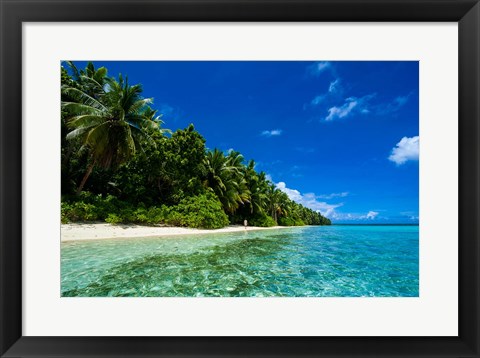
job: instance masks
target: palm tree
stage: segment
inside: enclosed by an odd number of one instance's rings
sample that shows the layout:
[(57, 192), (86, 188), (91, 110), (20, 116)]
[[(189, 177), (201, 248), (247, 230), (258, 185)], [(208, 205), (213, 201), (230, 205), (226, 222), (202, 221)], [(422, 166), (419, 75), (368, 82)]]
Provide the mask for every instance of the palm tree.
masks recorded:
[(217, 149), (213, 151), (208, 151), (204, 160), (205, 176), (204, 184), (213, 190), (221, 202), (223, 207), (226, 212), (232, 213), (242, 204), (246, 203), (249, 199), (250, 193), (246, 185), (246, 182), (242, 170), (243, 166), (242, 162), (243, 158), (239, 152), (232, 152), (227, 156), (222, 152)]
[(284, 215), (288, 215), (288, 204), (289, 200), (287, 195), (272, 184), (271, 184), (268, 189), (267, 195), (268, 205), (269, 210), (272, 217), (277, 224), (278, 222), (278, 216), (283, 214)]
[(120, 75), (118, 81), (112, 78), (105, 78), (103, 85), (98, 82), (99, 77), (94, 72), (90, 72), (92, 79), (88, 75), (82, 77), (88, 85), (77, 88), (69, 86), (62, 86), (62, 109), (66, 114), (66, 124), (70, 131), (67, 135), (67, 140), (78, 139), (82, 142), (82, 148), (88, 149), (90, 156), (90, 161), (85, 174), (77, 190), (77, 195), (81, 192), (94, 167), (98, 166), (105, 169), (124, 163), (134, 156), (136, 152), (141, 146), (141, 141), (150, 139), (144, 130), (158, 128), (159, 122), (152, 120), (155, 115), (148, 106), (152, 102), (152, 98), (144, 98), (140, 96), (143, 88), (139, 85), (130, 86), (127, 80)]
[(266, 176), (264, 172), (257, 173), (255, 170), (255, 160), (250, 160), (245, 170), (245, 178), (250, 195), (249, 209), (251, 214), (258, 213), (263, 213), (266, 208), (267, 200), (268, 182)]
[(84, 70), (78, 71), (76, 67), (73, 62), (67, 60), (67, 63), (70, 67), (74, 75), (74, 79), (80, 84), (83, 91), (91, 96), (96, 97), (105, 93), (105, 86), (108, 80), (107, 74), (107, 70), (104, 66), (97, 69), (94, 67), (93, 63), (89, 62)]
[[(104, 87), (106, 83), (107, 75), (107, 70), (104, 66), (96, 70), (93, 64), (89, 62), (84, 70), (78, 70), (74, 63), (70, 61), (66, 61), (66, 63), (69, 67), (73, 75), (73, 78), (69, 76), (65, 68), (62, 65), (62, 88), (67, 88), (69, 87), (79, 89), (91, 97), (99, 99), (98, 98), (105, 94)], [(65, 117), (68, 117), (68, 113), (64, 113), (62, 107), (62, 141), (65, 140), (68, 133), (68, 128), (65, 122)], [(68, 162), (76, 144), (71, 141), (69, 145), (67, 145), (68, 151), (64, 159), (64, 166)], [(64, 92), (62, 95), (62, 100), (66, 102), (71, 101), (75, 101), (75, 94), (73, 98), (68, 96), (68, 92)]]
[(236, 204), (231, 206), (228, 211), (232, 214), (237, 208), (238, 210), (239, 205), (243, 205), (249, 202), (251, 198), (251, 194), (249, 190), (245, 176), (245, 166), (243, 163), (244, 159), (243, 155), (239, 152), (235, 151), (230, 151), (227, 157), (226, 165), (229, 169), (230, 176), (230, 183), (233, 184), (229, 187), (231, 194), (230, 192), (229, 196), (234, 197)]
[(281, 191), (279, 198), (279, 202), (280, 210), (279, 214), (286, 217), (291, 215), (291, 214), (293, 210), (293, 204), (294, 202), (290, 199), (286, 193), (282, 192)]

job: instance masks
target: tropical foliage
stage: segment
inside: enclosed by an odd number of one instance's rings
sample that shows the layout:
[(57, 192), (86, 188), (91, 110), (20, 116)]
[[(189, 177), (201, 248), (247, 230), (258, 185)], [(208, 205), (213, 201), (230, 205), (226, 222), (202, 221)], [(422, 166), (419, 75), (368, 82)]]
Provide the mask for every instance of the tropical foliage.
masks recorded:
[(241, 224), (246, 218), (251, 225), (264, 226), (282, 225), (287, 226), (330, 224), (330, 220), (320, 214), (291, 200), (267, 178), (264, 172), (256, 172), (254, 160), (246, 162), (241, 153), (234, 151), (225, 153), (217, 149), (207, 150), (203, 136), (191, 125), (184, 129), (173, 132), (162, 128), (163, 122), (153, 107), (153, 100), (142, 96), (142, 85), (132, 85), (120, 75), (116, 78), (109, 77), (106, 68), (96, 68), (90, 62), (85, 69), (78, 70), (73, 63), (68, 62), (61, 68), (62, 168), (62, 222), (103, 220), (112, 223), (130, 222), (150, 225), (161, 224), (208, 228), (217, 228), (231, 224)]

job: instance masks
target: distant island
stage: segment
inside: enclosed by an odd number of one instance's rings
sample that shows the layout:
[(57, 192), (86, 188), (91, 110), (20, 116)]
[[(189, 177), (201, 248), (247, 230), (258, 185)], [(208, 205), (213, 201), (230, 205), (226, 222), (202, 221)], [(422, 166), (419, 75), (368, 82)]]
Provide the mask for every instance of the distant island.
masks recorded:
[(204, 137), (190, 124), (187, 128), (173, 131), (163, 128), (162, 115), (153, 108), (153, 99), (142, 97), (142, 88), (140, 84), (131, 85), (126, 77), (108, 77), (106, 67), (97, 68), (91, 63), (79, 70), (72, 62), (66, 62), (69, 70), (61, 66), (61, 162), (62, 186), (61, 223), (102, 221), (113, 224), (163, 225), (207, 229), (217, 229), (232, 225), (243, 225), (263, 227), (317, 225), (330, 225), (331, 221), (319, 213), (293, 201), (269, 180), (264, 172), (256, 172), (254, 160), (246, 161), (240, 152), (232, 150), (226, 152), (216, 149), (206, 149)]

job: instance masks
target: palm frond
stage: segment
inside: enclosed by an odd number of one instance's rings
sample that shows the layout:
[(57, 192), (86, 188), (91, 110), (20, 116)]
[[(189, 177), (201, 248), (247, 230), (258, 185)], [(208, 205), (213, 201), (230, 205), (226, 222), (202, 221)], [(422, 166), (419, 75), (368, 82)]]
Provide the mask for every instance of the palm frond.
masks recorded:
[(66, 139), (68, 140), (72, 140), (78, 138), (80, 138), (84, 136), (91, 130), (96, 126), (94, 125), (93, 125), (89, 127), (82, 127), (74, 130), (70, 132), (66, 135)]
[(152, 98), (145, 98), (143, 99), (139, 99), (129, 105), (128, 112), (135, 114), (139, 114), (143, 112), (144, 111), (146, 106), (154, 102)]
[(100, 116), (105, 112), (103, 111), (98, 109), (87, 105), (75, 102), (62, 102), (61, 105), (62, 109), (70, 114), (77, 115), (96, 115)]
[(72, 71), (73, 75), (73, 78), (77, 81), (79, 80), (80, 76), (80, 74), (77, 68), (73, 62), (71, 61), (66, 61), (67, 65), (69, 66)]
[(145, 140), (151, 145), (155, 147), (156, 147), (156, 143), (154, 139), (144, 131), (142, 129), (135, 126), (131, 126), (132, 136), (140, 143), (141, 140)]
[(62, 95), (67, 96), (75, 102), (79, 103), (95, 108), (99, 110), (106, 111), (107, 109), (104, 104), (79, 89), (71, 87), (62, 86), (61, 93), (62, 91)]
[(102, 84), (95, 79), (95, 78), (82, 75), (81, 78), (81, 80), (85, 83), (83, 84), (87, 83), (91, 85), (95, 90), (101, 94), (103, 94), (105, 93), (103, 84)]
[(71, 128), (90, 127), (104, 123), (106, 121), (105, 117), (96, 115), (77, 115), (79, 116), (74, 116), (67, 119), (67, 125), (70, 129)]

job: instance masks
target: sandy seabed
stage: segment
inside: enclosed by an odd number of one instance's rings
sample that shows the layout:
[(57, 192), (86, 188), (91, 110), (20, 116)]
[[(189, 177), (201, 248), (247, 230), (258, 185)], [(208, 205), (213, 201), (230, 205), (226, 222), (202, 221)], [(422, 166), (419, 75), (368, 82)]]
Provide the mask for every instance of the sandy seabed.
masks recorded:
[(278, 226), (270, 227), (256, 227), (250, 226), (246, 229), (242, 226), (229, 226), (224, 228), (208, 230), (209, 229), (199, 229), (176, 227), (147, 226), (122, 224), (115, 225), (104, 223), (76, 223), (72, 224), (61, 224), (61, 241), (88, 240), (143, 237), (168, 237), (180, 235), (189, 235), (202, 234), (221, 233), (242, 232), (249, 231), (279, 229), (285, 229), (289, 227)]

